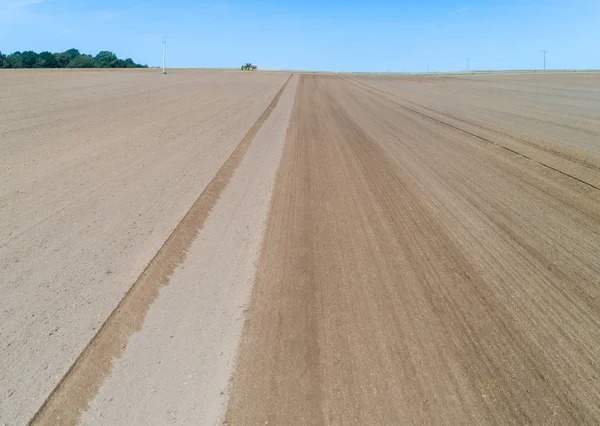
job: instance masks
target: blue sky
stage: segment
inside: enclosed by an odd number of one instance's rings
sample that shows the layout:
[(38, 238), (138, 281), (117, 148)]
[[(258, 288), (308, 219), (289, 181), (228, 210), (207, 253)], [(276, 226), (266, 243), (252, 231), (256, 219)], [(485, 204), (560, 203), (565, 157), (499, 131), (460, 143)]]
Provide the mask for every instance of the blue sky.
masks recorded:
[(119, 56), (154, 66), (161, 63), (161, 37), (166, 34), (168, 45), (168, 65), (174, 67), (237, 67), (245, 62), (257, 63), (261, 68), (345, 71), (382, 71), (413, 72), (426, 71), (429, 63), (431, 71), (463, 70), (470, 56), (472, 69), (532, 69), (542, 67), (542, 48), (549, 51), (547, 58), (549, 68), (600, 68), (600, 0), (492, 0), (322, 1), (226, 0), (204, 1), (109, 0), (101, 1), (71, 0), (0, 0), (0, 50), (5, 53), (17, 50), (62, 51), (74, 47), (85, 53), (95, 54), (100, 50), (112, 50)]

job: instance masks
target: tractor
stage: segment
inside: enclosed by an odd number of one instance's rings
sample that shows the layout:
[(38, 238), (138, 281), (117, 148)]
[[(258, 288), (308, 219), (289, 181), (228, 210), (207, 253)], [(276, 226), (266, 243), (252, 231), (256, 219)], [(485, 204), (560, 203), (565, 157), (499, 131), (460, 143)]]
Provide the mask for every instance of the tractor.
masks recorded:
[(247, 63), (244, 65), (242, 65), (241, 70), (244, 71), (253, 71), (257, 69), (257, 65), (255, 64)]

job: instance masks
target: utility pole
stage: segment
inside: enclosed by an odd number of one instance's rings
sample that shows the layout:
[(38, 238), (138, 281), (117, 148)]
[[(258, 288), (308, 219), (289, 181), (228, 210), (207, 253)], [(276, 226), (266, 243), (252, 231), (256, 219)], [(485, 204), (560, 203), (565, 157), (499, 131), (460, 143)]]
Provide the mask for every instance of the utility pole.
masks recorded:
[(467, 62), (467, 71), (470, 72), (470, 64), (471, 58), (466, 58)]
[(162, 73), (165, 74), (166, 74), (166, 37), (164, 37), (163, 40), (163, 69)]
[(546, 70), (546, 53), (549, 51), (545, 50), (540, 51), (543, 53), (543, 68), (545, 72)]
[(428, 62), (428, 70), (427, 72), (429, 75), (430, 71), (430, 65)]

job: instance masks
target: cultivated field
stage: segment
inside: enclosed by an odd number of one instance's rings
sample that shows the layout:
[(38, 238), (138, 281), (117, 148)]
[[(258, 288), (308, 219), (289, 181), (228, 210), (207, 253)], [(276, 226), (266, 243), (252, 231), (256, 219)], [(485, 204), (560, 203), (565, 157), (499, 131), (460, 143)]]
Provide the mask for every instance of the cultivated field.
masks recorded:
[(408, 424), (599, 424), (600, 414), (600, 74), (531, 74), (436, 77), (399, 77), (193, 71), (162, 75), (150, 72), (31, 72), (0, 72), (0, 393), (0, 423), (76, 424)]

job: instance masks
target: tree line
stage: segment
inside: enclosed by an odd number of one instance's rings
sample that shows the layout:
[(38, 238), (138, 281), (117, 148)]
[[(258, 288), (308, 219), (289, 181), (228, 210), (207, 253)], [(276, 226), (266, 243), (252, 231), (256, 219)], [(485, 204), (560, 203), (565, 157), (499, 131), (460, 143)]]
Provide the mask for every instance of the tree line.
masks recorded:
[(101, 51), (95, 57), (86, 54), (82, 54), (76, 49), (70, 49), (61, 53), (42, 52), (38, 53), (31, 51), (17, 52), (7, 55), (0, 52), (0, 68), (102, 68), (148, 68), (148, 66), (135, 63), (131, 58), (124, 59), (119, 59), (113, 52), (107, 51)]

